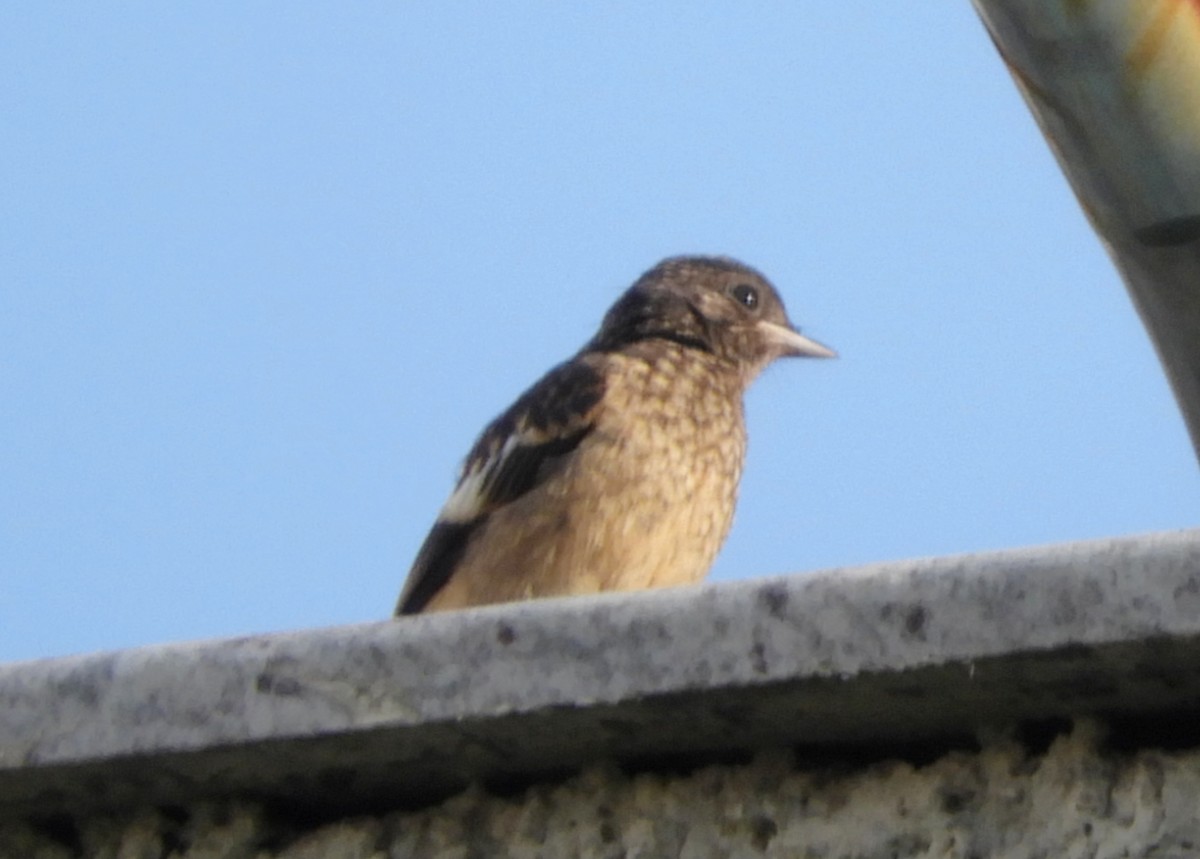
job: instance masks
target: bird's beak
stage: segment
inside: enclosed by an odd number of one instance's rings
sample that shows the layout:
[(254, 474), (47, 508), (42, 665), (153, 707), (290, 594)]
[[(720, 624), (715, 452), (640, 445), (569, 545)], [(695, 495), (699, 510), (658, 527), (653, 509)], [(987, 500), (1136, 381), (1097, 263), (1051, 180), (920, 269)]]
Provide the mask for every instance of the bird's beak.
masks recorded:
[(768, 342), (783, 356), (830, 358), (837, 357), (837, 353), (833, 350), (787, 326), (765, 321), (759, 321), (758, 326)]

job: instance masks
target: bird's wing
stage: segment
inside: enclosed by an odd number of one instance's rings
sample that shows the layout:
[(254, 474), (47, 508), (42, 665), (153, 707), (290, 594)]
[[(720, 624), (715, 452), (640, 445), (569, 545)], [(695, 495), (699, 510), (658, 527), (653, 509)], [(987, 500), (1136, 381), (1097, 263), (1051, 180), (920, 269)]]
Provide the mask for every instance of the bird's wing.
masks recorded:
[(421, 548), (407, 578), (396, 609), (396, 615), (418, 613), (448, 581), (473, 536), (483, 528), (489, 514), (524, 495), (554, 475), (593, 428), (605, 389), (603, 376), (587, 359), (577, 358), (552, 369), (486, 428), (466, 459), (458, 483)]

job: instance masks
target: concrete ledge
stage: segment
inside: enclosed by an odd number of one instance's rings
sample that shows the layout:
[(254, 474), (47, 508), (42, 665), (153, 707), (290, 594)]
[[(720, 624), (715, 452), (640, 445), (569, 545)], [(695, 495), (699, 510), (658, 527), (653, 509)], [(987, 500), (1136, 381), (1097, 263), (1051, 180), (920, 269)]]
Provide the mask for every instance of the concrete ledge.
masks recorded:
[(299, 633), (176, 645), (0, 666), (0, 813), (38, 813), (236, 796), (290, 806), (345, 809), (430, 804), (476, 780), (530, 779), (605, 759), (632, 762), (672, 755), (703, 759), (764, 747), (897, 744), (942, 740), (993, 724), (1078, 715), (1124, 716), (1200, 709), (1200, 534), (1199, 530), (980, 555), (922, 560), (644, 594), (540, 602)]

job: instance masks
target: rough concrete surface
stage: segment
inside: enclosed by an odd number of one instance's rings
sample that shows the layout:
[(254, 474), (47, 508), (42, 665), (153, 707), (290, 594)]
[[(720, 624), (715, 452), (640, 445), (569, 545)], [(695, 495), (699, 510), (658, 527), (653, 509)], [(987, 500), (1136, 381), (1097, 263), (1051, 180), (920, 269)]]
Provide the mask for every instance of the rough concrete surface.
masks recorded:
[(434, 803), (479, 780), (491, 786), (561, 775), (603, 759), (633, 766), (666, 756), (708, 762), (726, 753), (773, 747), (889, 747), (972, 734), (979, 726), (1085, 714), (1135, 716), (1200, 708), (1200, 531), (1188, 531), (977, 555), (911, 561), (659, 592), (518, 604), (357, 626), (212, 642), (165, 645), (112, 653), (0, 666), (0, 811), (69, 812), (241, 796), (296, 808), (353, 811), (386, 796), (410, 805)]
[(650, 773), (627, 775), (613, 766), (596, 765), (566, 782), (533, 786), (501, 798), (475, 787), (432, 808), (322, 821), (274, 815), (255, 804), (228, 801), (158, 809), (147, 807), (112, 815), (61, 816), (41, 824), (0, 823), (0, 859), (65, 859), (81, 855), (94, 859), (399, 859), (403, 857), (508, 857), (632, 859), (636, 857), (794, 857), (798, 859), (1034, 859), (1106, 859), (1120, 857), (1189, 857), (1200, 853), (1200, 751), (1120, 751), (1106, 746), (1102, 729), (1086, 721), (1069, 733), (1044, 737), (1036, 747), (998, 736), (975, 752), (951, 752), (927, 763), (887, 760), (858, 766), (810, 766), (788, 751), (762, 752), (749, 764), (712, 766), (681, 775)]

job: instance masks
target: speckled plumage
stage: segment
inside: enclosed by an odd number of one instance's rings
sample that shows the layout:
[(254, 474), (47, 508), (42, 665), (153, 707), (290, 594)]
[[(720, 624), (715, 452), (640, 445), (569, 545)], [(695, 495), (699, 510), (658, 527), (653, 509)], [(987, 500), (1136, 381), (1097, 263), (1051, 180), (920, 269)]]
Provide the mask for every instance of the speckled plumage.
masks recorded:
[(665, 260), (642, 276), (609, 310), (598, 333), (575, 357), (551, 370), (486, 429), (468, 456), (456, 488), (418, 554), (396, 608), (398, 615), (547, 596), (658, 587), (699, 581), (707, 573), (730, 528), (746, 446), (742, 398), (746, 387), (772, 359), (786, 355), (828, 357), (834, 353), (794, 331), (772, 286), (756, 271), (727, 258), (683, 257)]

